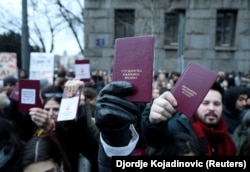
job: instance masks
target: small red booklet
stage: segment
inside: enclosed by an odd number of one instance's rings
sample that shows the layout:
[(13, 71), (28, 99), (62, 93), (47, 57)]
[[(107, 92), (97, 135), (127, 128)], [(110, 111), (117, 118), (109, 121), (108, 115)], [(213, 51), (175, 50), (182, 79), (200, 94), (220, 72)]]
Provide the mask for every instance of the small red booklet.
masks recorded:
[(89, 59), (84, 59), (82, 60), (75, 60), (75, 77), (85, 82), (89, 82), (91, 77), (90, 70), (90, 63)]
[(35, 107), (43, 108), (42, 107), (42, 103), (40, 95), (40, 81), (38, 80), (34, 80), (23, 79), (19, 80), (19, 89), (18, 106), (18, 110), (21, 112), (28, 112), (30, 108)]
[(115, 48), (112, 79), (114, 81), (127, 81), (131, 83), (134, 87), (134, 94), (124, 98), (133, 102), (150, 102), (152, 97), (152, 92), (153, 70), (154, 48), (154, 36), (150, 35), (146, 35), (144, 36), (139, 36), (131, 37), (119, 38), (115, 40)]
[(177, 110), (181, 112), (187, 116), (187, 117), (191, 117), (195, 112), (205, 97), (211, 87), (214, 83), (217, 77), (217, 73), (208, 69), (201, 65), (197, 63), (190, 61), (172, 89), (171, 91), (178, 103)]
[(77, 115), (78, 107), (80, 102), (80, 98), (82, 90), (82, 86), (81, 88), (79, 88), (77, 92), (73, 96), (69, 97), (66, 90), (64, 90), (63, 95), (62, 101), (61, 102), (59, 111), (57, 119), (57, 121), (65, 121), (70, 120), (77, 119)]

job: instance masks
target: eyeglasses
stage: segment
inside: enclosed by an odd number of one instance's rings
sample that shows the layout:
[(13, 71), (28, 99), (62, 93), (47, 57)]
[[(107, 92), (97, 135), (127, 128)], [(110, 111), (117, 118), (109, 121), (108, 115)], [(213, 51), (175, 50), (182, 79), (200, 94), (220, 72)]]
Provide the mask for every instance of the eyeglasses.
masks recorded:
[(45, 92), (44, 97), (49, 98), (53, 97), (62, 98), (62, 93), (46, 93)]

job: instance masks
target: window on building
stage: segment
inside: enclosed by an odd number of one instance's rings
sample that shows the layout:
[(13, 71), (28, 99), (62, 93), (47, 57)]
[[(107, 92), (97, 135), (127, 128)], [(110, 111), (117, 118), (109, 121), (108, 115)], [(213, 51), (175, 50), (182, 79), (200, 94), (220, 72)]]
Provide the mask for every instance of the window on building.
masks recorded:
[(236, 22), (236, 11), (220, 10), (218, 10), (217, 13), (217, 18), (216, 35), (216, 46), (232, 46), (234, 45), (234, 41)]
[(127, 37), (131, 37), (134, 36), (134, 22), (135, 18), (134, 14), (134, 10), (127, 10), (121, 9), (123, 10), (115, 10), (115, 38)]
[(177, 45), (178, 43), (178, 27), (180, 23), (180, 17), (181, 15), (185, 16), (185, 12), (183, 11), (174, 11), (176, 12), (166, 13), (165, 16), (165, 27), (164, 31), (165, 33), (164, 41), (164, 45)]

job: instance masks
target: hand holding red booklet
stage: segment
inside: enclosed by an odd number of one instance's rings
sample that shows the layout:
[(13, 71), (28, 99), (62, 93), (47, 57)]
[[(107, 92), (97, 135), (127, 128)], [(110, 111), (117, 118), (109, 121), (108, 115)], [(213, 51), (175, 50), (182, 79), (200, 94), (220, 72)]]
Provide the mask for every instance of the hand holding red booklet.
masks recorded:
[(89, 82), (91, 77), (90, 70), (90, 60), (88, 59), (84, 59), (82, 60), (75, 60), (75, 77), (80, 79), (81, 80), (85, 82)]
[(153, 70), (154, 46), (154, 37), (151, 35), (142, 36), (130, 37), (120, 38), (116, 39), (115, 44), (115, 55), (114, 59), (113, 68), (112, 81), (127, 81), (131, 83), (134, 87), (134, 94), (130, 96), (124, 97), (128, 100), (135, 102), (151, 102), (152, 92)]
[(18, 110), (21, 112), (28, 112), (30, 108), (35, 107), (43, 108), (42, 107), (42, 103), (40, 95), (40, 82), (39, 80), (35, 80), (21, 79), (20, 81), (19, 79), (18, 90), (19, 94), (18, 95), (18, 99), (15, 100), (18, 100)]
[(190, 117), (193, 115), (205, 97), (211, 87), (214, 83), (217, 77), (217, 73), (208, 69), (201, 65), (197, 63), (190, 61), (172, 89), (171, 91), (178, 103), (177, 110), (181, 112), (187, 116)]
[(57, 121), (63, 121), (72, 120), (77, 118), (77, 112), (80, 100), (81, 93), (82, 91), (82, 87), (80, 87), (74, 95), (69, 97), (67, 91), (68, 90), (64, 90), (63, 95), (61, 102), (59, 111), (57, 119)]

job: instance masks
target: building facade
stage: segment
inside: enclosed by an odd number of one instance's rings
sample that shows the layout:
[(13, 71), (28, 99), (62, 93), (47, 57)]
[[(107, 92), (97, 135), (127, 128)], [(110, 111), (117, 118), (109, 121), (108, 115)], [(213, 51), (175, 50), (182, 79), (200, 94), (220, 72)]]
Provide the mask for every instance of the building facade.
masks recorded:
[(90, 59), (91, 69), (98, 69), (110, 71), (112, 68), (112, 63), (114, 56), (114, 44), (116, 38), (123, 37), (146, 35), (155, 35), (155, 46), (154, 71), (162, 70), (168, 72), (175, 71), (182, 72), (186, 64), (191, 60), (195, 61), (213, 70), (229, 72), (234, 71), (240, 71), (246, 73), (250, 71), (250, 0), (85, 0), (84, 18), (85, 22), (84, 30), (85, 34), (85, 58)]

